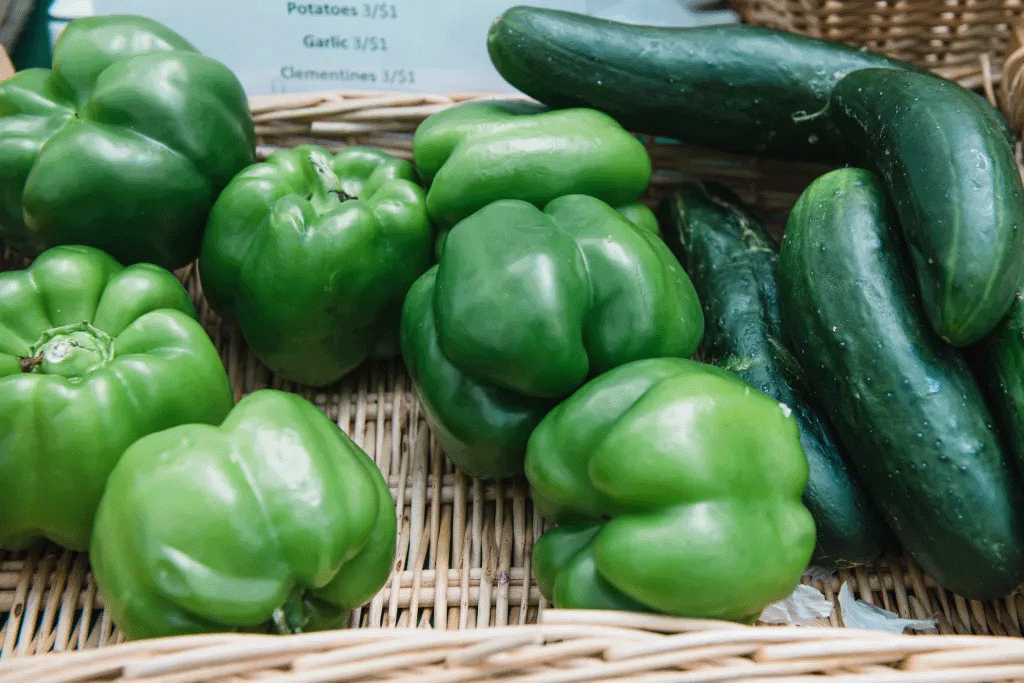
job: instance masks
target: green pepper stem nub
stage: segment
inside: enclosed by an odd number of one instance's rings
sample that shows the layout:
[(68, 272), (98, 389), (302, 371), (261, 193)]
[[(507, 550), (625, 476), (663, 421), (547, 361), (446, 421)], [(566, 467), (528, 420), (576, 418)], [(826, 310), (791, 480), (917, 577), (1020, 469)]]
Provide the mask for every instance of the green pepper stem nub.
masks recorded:
[(301, 633), (310, 619), (305, 606), (304, 596), (305, 588), (295, 588), (290, 592), (283, 605), (274, 610), (271, 620), (270, 632), (282, 635)]
[(42, 362), (42, 355), (39, 354), (34, 356), (20, 358), (20, 364), (22, 372), (27, 373), (33, 372), (38, 365)]
[(317, 157), (311, 157), (309, 163), (308, 179), (311, 189), (307, 199), (316, 212), (321, 215), (335, 209), (343, 202), (351, 198), (341, 187), (342, 183), (333, 170)]
[(77, 379), (107, 364), (114, 356), (114, 342), (110, 336), (87, 322), (83, 322), (58, 327), (45, 331), (30, 349), (30, 355), (21, 361), (22, 371), (58, 375), (72, 380)]

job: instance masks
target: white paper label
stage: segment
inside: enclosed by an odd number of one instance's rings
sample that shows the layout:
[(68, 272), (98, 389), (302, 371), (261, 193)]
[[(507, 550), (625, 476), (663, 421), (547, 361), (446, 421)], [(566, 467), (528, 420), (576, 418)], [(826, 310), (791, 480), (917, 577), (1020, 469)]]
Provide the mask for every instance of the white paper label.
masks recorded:
[[(177, 0), (92, 0), (95, 14), (131, 13), (150, 17), (177, 31), (203, 53), (225, 64), (234, 71), (249, 95), (334, 90), (384, 90), (414, 92), (513, 92), (491, 64), (485, 43), (490, 25), (505, 9), (520, 3), (508, 0), (393, 0), (389, 2), (311, 2), (300, 0)], [(638, 7), (644, 8), (635, 23), (646, 23), (653, 6), (659, 6), (659, 23), (681, 25), (698, 22), (680, 0), (647, 0), (638, 3), (624, 0), (531, 0), (530, 5), (560, 9), (628, 21)]]

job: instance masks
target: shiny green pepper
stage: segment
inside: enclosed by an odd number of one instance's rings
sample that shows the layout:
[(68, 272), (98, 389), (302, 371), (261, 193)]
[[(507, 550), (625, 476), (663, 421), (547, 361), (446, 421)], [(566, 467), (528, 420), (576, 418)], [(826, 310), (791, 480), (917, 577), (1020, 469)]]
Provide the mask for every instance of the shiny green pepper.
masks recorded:
[(59, 246), (42, 253), (26, 270), (0, 272), (0, 549), (20, 549), (43, 537), (74, 550), (87, 549), (95, 512), (109, 474), (127, 447), (143, 435), (188, 422), (220, 423), (233, 404), (232, 391), (218, 352), (199, 323), (187, 292), (170, 271), (151, 264), (137, 264), (124, 268), (101, 250), (82, 246)]
[(703, 315), (692, 284), (664, 242), (630, 222), (604, 202), (583, 194), (557, 198), (541, 210), (519, 199), (494, 202), (457, 224), (451, 231), (438, 265), (425, 273), (409, 291), (402, 318), (402, 353), (432, 430), (448, 457), (467, 474), (483, 479), (520, 473), (529, 434), (552, 405), (574, 391), (590, 377), (632, 360), (664, 356), (689, 356), (695, 351), (703, 332)]
[(395, 555), (397, 524), (394, 502), (382, 475), (374, 462), (317, 407), (295, 394), (268, 389), (253, 392), (240, 401), (220, 426), (183, 425), (147, 436), (132, 445), (112, 473), (98, 510), (89, 561), (114, 623), (131, 639), (191, 633), (238, 630), (287, 633), (340, 627), (353, 609), (373, 596), (389, 577)]
[(490, 203), (502, 199), (520, 199), (542, 208), (551, 200), (567, 194), (587, 194), (616, 207), (636, 203), (649, 184), (652, 172), (650, 157), (642, 143), (608, 115), (589, 108), (553, 110), (532, 103), (516, 101), (490, 101), (459, 104), (431, 115), (417, 127), (413, 142), (414, 160), (419, 170), (430, 183), (426, 204), (433, 219), (445, 229)]
[(251, 165), (233, 179), (214, 205), (202, 244), (199, 266), (204, 293), (211, 306), (224, 317), (234, 317), (249, 345), (264, 364), (284, 379), (320, 387), (335, 381), (370, 357), (397, 354), (401, 305), (410, 286), (433, 262), (434, 232), (426, 211), (423, 189), (417, 184), (411, 163), (375, 149), (351, 146), (334, 155), (319, 146), (305, 145), (275, 152), (264, 162)]
[(525, 470), (538, 511), (558, 524), (539, 539), (534, 548), (534, 569), (541, 592), (557, 607), (657, 611), (681, 616), (751, 621), (768, 605), (791, 594), (807, 565), (815, 545), (815, 521), (800, 500), (808, 480), (808, 466), (792, 411), (726, 370), (683, 358), (656, 358), (625, 364), (590, 381), (546, 415), (529, 439)]
[(226, 66), (200, 54), (179, 35), (151, 19), (128, 16), (94, 16), (70, 22), (53, 48), (53, 69), (26, 69), (0, 84), (0, 232), (14, 248), (31, 257), (56, 244), (85, 244), (102, 249), (124, 264), (150, 262), (173, 270), (195, 260), (207, 215), (219, 192), (237, 172), (254, 160), (254, 128), (242, 84)]

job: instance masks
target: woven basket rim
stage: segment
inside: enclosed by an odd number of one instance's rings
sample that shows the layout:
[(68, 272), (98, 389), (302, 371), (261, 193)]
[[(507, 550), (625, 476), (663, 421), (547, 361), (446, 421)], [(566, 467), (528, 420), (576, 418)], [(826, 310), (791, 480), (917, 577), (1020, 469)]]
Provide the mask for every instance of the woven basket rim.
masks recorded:
[(893, 674), (875, 671), (875, 681), (969, 681), (1002, 680), (1024, 675), (1024, 639), (990, 636), (912, 636), (857, 629), (747, 626), (735, 623), (613, 611), (548, 609), (538, 623), (453, 631), (414, 627), (351, 629), (288, 635), (212, 634), (170, 637), (122, 643), (98, 649), (36, 655), (28, 658), (0, 661), (0, 681), (7, 683), (37, 680), (126, 681), (185, 674), (185, 680), (228, 681), (259, 674), (261, 680), (339, 680), (372, 675), (384, 680), (488, 680), (498, 672), (508, 681), (643, 680), (746, 680), (807, 681), (800, 674), (835, 672), (836, 677), (815, 680), (873, 680), (849, 671), (899, 663)]

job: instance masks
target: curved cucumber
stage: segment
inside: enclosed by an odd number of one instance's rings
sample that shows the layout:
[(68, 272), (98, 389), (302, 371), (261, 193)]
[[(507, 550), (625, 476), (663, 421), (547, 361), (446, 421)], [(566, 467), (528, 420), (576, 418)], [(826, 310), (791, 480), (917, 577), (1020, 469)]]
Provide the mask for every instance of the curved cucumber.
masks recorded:
[(932, 332), (925, 321), (916, 288), (902, 267), (905, 257), (895, 219), (880, 182), (868, 170), (847, 168), (827, 173), (812, 183), (797, 201), (787, 224), (780, 253), (779, 280), (782, 321), (794, 352), (820, 402), (831, 419), (863, 481), (904, 547), (941, 586), (968, 598), (989, 598), (1006, 594), (1024, 580), (1024, 505), (1016, 472), (998, 440), (981, 392), (961, 355)]
[(730, 190), (718, 184), (686, 182), (665, 201), (658, 212), (667, 243), (688, 271), (704, 310), (706, 324), (702, 347), (703, 360), (734, 372), (756, 388), (792, 408), (798, 424), (802, 446), (809, 462), (809, 480), (803, 499), (816, 521), (817, 543), (812, 564), (829, 567), (860, 565), (876, 559), (881, 553), (881, 542), (887, 533), (882, 520), (841, 451), (832, 427), (807, 394), (797, 361), (783, 344), (776, 275), (779, 254), (770, 236)]
[(866, 69), (849, 74), (837, 84), (830, 99), (830, 116), (862, 155), (861, 163), (875, 171), (884, 183), (904, 233), (928, 320), (941, 337), (957, 347), (974, 343), (994, 328), (1007, 312), (1024, 274), (1024, 188), (1011, 146), (974, 94), (951, 82), (919, 74), (888, 69)]
[(968, 350), (967, 358), (986, 395), (990, 407), (997, 421), (998, 428), (1005, 440), (1006, 446), (1013, 454), (1019, 464), (1024, 468), (1024, 294), (1018, 294), (1007, 315), (990, 334)]
[[(572, 12), (519, 5), (506, 11), (493, 22), (487, 38), (491, 62), (510, 85), (551, 107), (590, 107), (607, 113), (634, 132), (670, 137), (688, 143), (720, 150), (807, 161), (845, 161), (849, 151), (845, 139), (825, 113), (831, 89), (844, 75), (861, 68), (878, 67), (927, 73), (910, 64), (847, 45), (744, 24), (681, 28), (640, 26), (590, 17)], [(982, 98), (974, 96), (1012, 139), (1006, 120)]]

